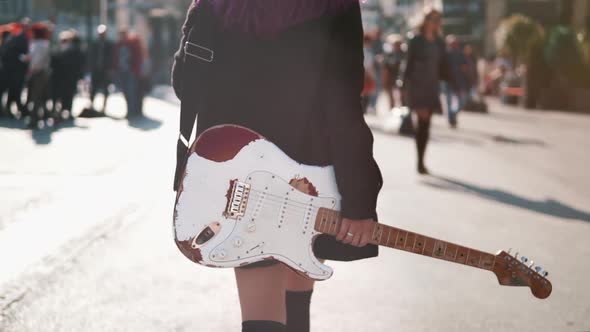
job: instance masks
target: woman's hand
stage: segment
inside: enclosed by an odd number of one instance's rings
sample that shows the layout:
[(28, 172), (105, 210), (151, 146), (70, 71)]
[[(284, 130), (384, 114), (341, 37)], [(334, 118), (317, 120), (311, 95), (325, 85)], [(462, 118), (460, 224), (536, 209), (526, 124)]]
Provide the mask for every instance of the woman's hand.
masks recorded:
[(355, 220), (343, 218), (341, 225), (340, 230), (336, 237), (338, 241), (358, 247), (362, 247), (366, 246), (369, 242), (372, 236), (376, 224), (373, 219)]

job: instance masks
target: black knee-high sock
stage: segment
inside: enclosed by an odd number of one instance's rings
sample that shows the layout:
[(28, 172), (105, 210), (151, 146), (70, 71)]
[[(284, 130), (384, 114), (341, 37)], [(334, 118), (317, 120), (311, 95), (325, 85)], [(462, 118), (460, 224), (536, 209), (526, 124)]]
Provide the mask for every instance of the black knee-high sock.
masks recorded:
[(257, 320), (255, 321), (246, 321), (242, 322), (242, 332), (286, 332), (286, 326), (279, 322), (273, 321), (269, 321)]
[(313, 290), (309, 291), (287, 291), (286, 294), (287, 324), (286, 332), (310, 332), (310, 304)]
[(430, 134), (430, 119), (426, 120), (420, 119), (418, 121), (418, 127), (415, 136), (418, 155), (418, 168), (424, 168), (424, 157)]

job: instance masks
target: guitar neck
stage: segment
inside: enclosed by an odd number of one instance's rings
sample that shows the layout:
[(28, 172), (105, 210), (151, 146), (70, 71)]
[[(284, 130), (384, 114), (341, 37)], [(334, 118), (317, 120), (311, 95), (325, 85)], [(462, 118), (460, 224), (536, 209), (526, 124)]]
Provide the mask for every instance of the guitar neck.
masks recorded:
[[(372, 244), (388, 247), (456, 263), (491, 271), (495, 263), (495, 255), (437, 239), (383, 224), (376, 223), (370, 242)], [(316, 217), (315, 230), (322, 233), (336, 236), (340, 228), (342, 219), (338, 211), (322, 208), (320, 208)]]

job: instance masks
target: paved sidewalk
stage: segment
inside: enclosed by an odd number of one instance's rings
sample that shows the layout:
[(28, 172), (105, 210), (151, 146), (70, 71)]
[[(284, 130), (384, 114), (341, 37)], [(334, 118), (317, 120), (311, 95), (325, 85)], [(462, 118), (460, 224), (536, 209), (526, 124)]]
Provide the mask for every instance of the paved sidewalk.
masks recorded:
[[(590, 157), (582, 143), (589, 141), (590, 116), (547, 112), (526, 112), (494, 104), (490, 115), (461, 114), (459, 131), (450, 131), (441, 116), (436, 119), (427, 162), (435, 176), (419, 177), (414, 170), (414, 145), (411, 139), (375, 130), (375, 153), (386, 180), (379, 202), (380, 219), (385, 223), (492, 252), (513, 247), (549, 270), (555, 291), (548, 300), (536, 300), (526, 288), (500, 287), (491, 273), (384, 248), (379, 258), (353, 263), (329, 263), (335, 267), (335, 277), (318, 285), (313, 301), (312, 323), (314, 331), (572, 331), (590, 331), (590, 288), (588, 284), (590, 245), (590, 179), (587, 168)], [(121, 219), (81, 250), (51, 268), (52, 272), (32, 281), (24, 294), (2, 312), (1, 332), (58, 331), (239, 331), (240, 319), (232, 270), (215, 270), (193, 265), (179, 253), (172, 240), (171, 217), (173, 198), (169, 182), (173, 159), (177, 114), (168, 112), (172, 107), (153, 100), (149, 114), (163, 122), (156, 130), (138, 133), (126, 146), (136, 147), (143, 166), (139, 168), (122, 158), (114, 162), (128, 166), (114, 166), (124, 177), (108, 180), (116, 184), (115, 200), (137, 204), (137, 210), (122, 214)], [(111, 196), (104, 194), (92, 213), (106, 217), (113, 214)], [(17, 178), (26, 174), (18, 164), (1, 168)], [(32, 218), (31, 223), (54, 223), (57, 219), (54, 213), (50, 219)], [(88, 183), (87, 188), (77, 190), (78, 195), (86, 194), (101, 186)], [(34, 150), (30, 160), (45, 160), (45, 152)], [(2, 186), (3, 200), (11, 201), (9, 187)], [(31, 208), (41, 215), (54, 204)], [(100, 152), (101, 159), (107, 158), (108, 152)], [(66, 144), (57, 136), (54, 143)]]

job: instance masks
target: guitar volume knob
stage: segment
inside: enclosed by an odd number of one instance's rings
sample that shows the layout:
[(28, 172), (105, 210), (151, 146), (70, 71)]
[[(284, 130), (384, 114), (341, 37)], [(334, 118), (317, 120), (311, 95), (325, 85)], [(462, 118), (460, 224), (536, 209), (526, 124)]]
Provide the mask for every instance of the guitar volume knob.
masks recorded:
[(233, 243), (234, 247), (238, 248), (242, 246), (243, 245), (243, 241), (242, 239), (238, 237), (233, 240)]
[(226, 251), (222, 249), (223, 250), (219, 250), (218, 253), (218, 257), (221, 259), (225, 259), (227, 257), (227, 253)]

